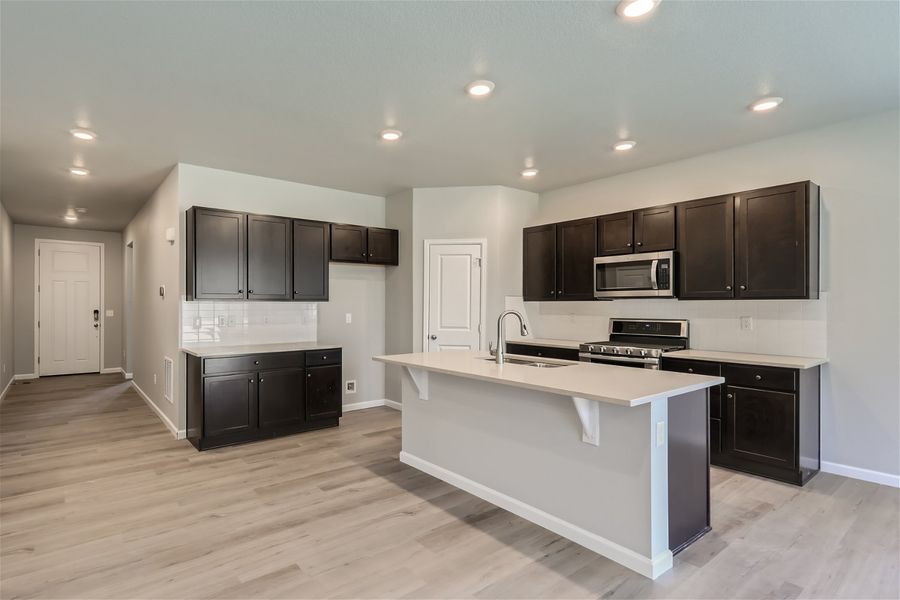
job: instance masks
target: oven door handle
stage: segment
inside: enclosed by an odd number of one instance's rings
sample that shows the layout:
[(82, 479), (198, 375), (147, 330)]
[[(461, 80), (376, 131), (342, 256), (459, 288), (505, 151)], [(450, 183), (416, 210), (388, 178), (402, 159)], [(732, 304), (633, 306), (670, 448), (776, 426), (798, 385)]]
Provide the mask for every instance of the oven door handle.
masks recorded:
[(605, 355), (586, 353), (579, 353), (579, 358), (593, 359), (616, 362), (629, 363), (654, 364), (660, 361), (658, 358), (648, 357), (629, 357)]
[(650, 271), (651, 283), (651, 288), (654, 290), (658, 290), (658, 273), (659, 259), (655, 259), (651, 261)]

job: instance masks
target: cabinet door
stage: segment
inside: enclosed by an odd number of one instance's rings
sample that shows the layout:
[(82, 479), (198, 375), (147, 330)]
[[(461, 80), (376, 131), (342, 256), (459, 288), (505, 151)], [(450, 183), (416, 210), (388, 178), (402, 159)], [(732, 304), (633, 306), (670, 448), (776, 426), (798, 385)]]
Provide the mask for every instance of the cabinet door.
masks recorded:
[(290, 300), (292, 295), (291, 283), (292, 271), (292, 241), (291, 220), (287, 218), (255, 215), (247, 215), (247, 274), (248, 300)]
[(256, 373), (241, 373), (239, 374), (205, 377), (203, 381), (203, 437), (209, 437), (249, 433), (257, 428), (256, 393)]
[(776, 465), (789, 468), (796, 468), (796, 438), (797, 396), (794, 394), (734, 386), (726, 386), (725, 452), (735, 458)]
[(331, 260), (341, 262), (351, 262), (364, 263), (367, 259), (367, 234), (366, 227), (351, 225), (331, 224)]
[(737, 296), (743, 298), (807, 298), (809, 277), (807, 272), (809, 243), (807, 215), (807, 186), (803, 183), (739, 193), (736, 197), (737, 238), (736, 242)]
[(634, 247), (636, 252), (651, 252), (671, 250), (675, 248), (676, 237), (675, 222), (675, 207), (672, 205), (639, 210), (634, 212)]
[(258, 398), (258, 416), (260, 428), (273, 428), (301, 423), (305, 419), (304, 384), (304, 370), (300, 368), (284, 369), (285, 370), (265, 371), (259, 373)]
[(523, 229), (523, 295), (525, 301), (539, 301), (554, 300), (556, 296), (556, 224), (548, 224)]
[(242, 213), (202, 208), (195, 208), (192, 213), (193, 227), (193, 269), (187, 269), (194, 274), (194, 281), (187, 284), (193, 287), (193, 292), (190, 296), (197, 299), (244, 299), (246, 295), (246, 215)]
[(633, 213), (629, 211), (621, 213), (605, 215), (598, 217), (598, 241), (597, 252), (598, 256), (625, 254), (633, 252)]
[(722, 196), (683, 203), (677, 206), (678, 256), (677, 268), (679, 283), (678, 298), (683, 299), (713, 299), (734, 297), (733, 283), (734, 229), (734, 201), (732, 196)]
[(328, 301), (330, 227), (328, 223), (313, 221), (293, 220), (293, 299), (305, 301)]
[(341, 416), (342, 412), (341, 387), (341, 366), (322, 366), (320, 367), (311, 367), (306, 369), (306, 419), (311, 420)]
[(556, 298), (563, 300), (589, 300), (593, 298), (593, 260), (596, 250), (597, 228), (597, 218), (587, 218), (557, 224), (557, 289)]
[(389, 229), (369, 227), (367, 230), (368, 262), (375, 264), (397, 265), (399, 261), (398, 256), (399, 251), (398, 246), (399, 239), (398, 231)]

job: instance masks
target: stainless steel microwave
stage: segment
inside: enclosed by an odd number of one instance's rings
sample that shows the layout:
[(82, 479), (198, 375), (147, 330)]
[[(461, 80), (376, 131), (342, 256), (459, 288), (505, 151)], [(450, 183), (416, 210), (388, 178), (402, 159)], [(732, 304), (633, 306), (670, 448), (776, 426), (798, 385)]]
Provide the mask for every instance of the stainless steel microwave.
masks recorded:
[(594, 258), (594, 297), (600, 299), (654, 297), (674, 297), (673, 273), (674, 267), (674, 253), (670, 251), (651, 253), (642, 253)]

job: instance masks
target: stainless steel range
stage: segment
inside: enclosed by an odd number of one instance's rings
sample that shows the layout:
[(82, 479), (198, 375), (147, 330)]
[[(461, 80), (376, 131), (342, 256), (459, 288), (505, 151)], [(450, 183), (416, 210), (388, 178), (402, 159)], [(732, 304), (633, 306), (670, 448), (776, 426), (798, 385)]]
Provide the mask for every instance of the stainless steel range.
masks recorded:
[(666, 352), (689, 348), (689, 322), (685, 320), (662, 320), (620, 319), (614, 318), (609, 320), (609, 340), (582, 344), (579, 348), (579, 361), (603, 364), (610, 364), (652, 369), (659, 369), (662, 355)]

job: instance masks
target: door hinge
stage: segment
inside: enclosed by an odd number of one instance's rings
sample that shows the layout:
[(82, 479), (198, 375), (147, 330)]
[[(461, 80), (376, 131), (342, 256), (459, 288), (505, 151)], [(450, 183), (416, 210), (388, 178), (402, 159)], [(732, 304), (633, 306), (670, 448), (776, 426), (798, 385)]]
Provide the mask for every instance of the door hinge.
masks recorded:
[(37, 291), (40, 292), (40, 285), (37, 286)]
[(38, 356), (37, 359), (38, 364), (40, 364), (40, 356)]
[(37, 325), (38, 328), (40, 328), (41, 324), (40, 320), (38, 320)]
[(473, 260), (475, 266), (480, 267), (482, 266), (482, 258), (478, 257), (475, 257)]

